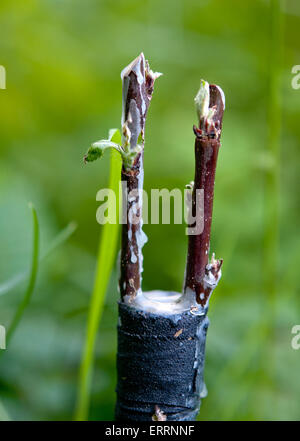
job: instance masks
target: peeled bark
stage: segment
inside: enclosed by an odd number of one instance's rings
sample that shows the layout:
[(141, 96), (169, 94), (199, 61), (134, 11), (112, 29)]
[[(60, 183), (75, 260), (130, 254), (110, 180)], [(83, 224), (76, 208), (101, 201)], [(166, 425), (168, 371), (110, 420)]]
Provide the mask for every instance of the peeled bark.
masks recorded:
[(125, 222), (122, 227), (121, 258), (121, 272), (119, 284), (120, 289), (121, 299), (126, 298), (129, 303), (141, 289), (141, 280), (143, 256), (142, 255), (142, 248), (147, 239), (142, 230), (142, 210), (143, 168), (143, 160), (145, 125), (148, 110), (152, 96), (155, 79), (160, 75), (156, 73), (152, 73), (146, 60), (143, 53), (121, 72), (121, 76), (123, 83), (123, 102), (122, 123), (123, 141), (125, 145), (128, 145), (129, 150), (132, 154), (132, 164), (123, 164), (121, 179), (126, 186), (123, 185), (123, 216), (126, 216)]

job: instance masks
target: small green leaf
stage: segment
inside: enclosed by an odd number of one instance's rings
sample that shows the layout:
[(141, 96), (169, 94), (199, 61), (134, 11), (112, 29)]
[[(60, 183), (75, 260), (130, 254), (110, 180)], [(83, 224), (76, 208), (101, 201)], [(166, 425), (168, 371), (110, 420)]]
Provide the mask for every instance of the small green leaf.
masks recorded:
[(87, 153), (84, 157), (84, 162), (92, 162), (103, 156), (105, 150), (109, 148), (113, 148), (118, 151), (122, 156), (123, 150), (121, 146), (121, 135), (118, 129), (110, 129), (109, 134), (109, 139), (100, 140), (92, 144)]
[(91, 146), (88, 151), (86, 155), (84, 157), (84, 162), (92, 162), (102, 157), (104, 153), (103, 149), (102, 149), (98, 147)]
[(209, 83), (204, 80), (200, 80), (200, 87), (194, 101), (195, 101), (196, 108), (199, 120), (204, 117), (205, 118), (206, 118), (208, 113), (209, 107), (210, 94), (209, 87)]
[(123, 164), (126, 169), (130, 169), (132, 166), (137, 155), (142, 151), (143, 137), (142, 131), (138, 138), (138, 143), (133, 149), (129, 147), (129, 144), (125, 144), (121, 145), (122, 141), (122, 137), (120, 131), (117, 129), (110, 129), (108, 139), (104, 139), (93, 143), (89, 149), (84, 157), (84, 163), (92, 162), (103, 156), (105, 150), (109, 148), (115, 149), (121, 155)]

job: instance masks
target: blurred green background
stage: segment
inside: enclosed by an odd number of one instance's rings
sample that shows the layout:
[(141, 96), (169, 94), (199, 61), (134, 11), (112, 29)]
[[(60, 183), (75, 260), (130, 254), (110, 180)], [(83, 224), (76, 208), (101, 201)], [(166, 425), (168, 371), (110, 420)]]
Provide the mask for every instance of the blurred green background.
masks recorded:
[[(120, 70), (143, 50), (153, 69), (165, 74), (157, 81), (147, 123), (145, 159), (145, 189), (184, 187), (193, 177), (193, 125), (196, 121), (193, 99), (201, 78), (220, 85), (226, 94), (226, 108), (222, 141), (217, 172), (211, 250), (224, 259), (223, 277), (210, 303), (205, 376), (209, 395), (202, 403), (199, 419), (300, 419), (300, 352), (291, 348), (292, 326), (300, 323), (299, 287), (300, 239), (298, 232), (299, 194), (300, 91), (291, 88), (292, 66), (300, 63), (300, 4), (295, 0), (286, 0), (281, 10), (285, 25), (282, 66), (274, 61), (270, 73), (270, 0), (198, 0), (116, 0), (112, 1), (96, 0), (7, 0), (0, 3), (0, 62), (7, 70), (7, 89), (0, 92), (0, 285), (29, 267), (31, 255), (32, 229), (28, 200), (34, 202), (40, 221), (42, 250), (46, 249), (59, 231), (73, 220), (79, 225), (74, 235), (42, 262), (33, 299), (7, 349), (0, 358), (0, 401), (13, 420), (63, 420), (72, 418), (75, 406), (78, 371), (85, 334), (87, 313), (93, 282), (99, 237), (102, 227), (96, 223), (96, 192), (107, 185), (109, 170), (109, 154), (100, 161), (85, 167), (82, 158), (91, 142), (106, 137), (109, 127), (120, 127), (121, 105)], [(144, 225), (150, 242), (144, 247), (143, 289), (181, 290), (187, 246), (184, 225)], [(116, 313), (118, 268), (116, 263), (107, 294), (105, 309), (97, 340), (90, 419), (113, 419), (115, 397)], [(273, 159), (267, 133), (274, 130), (267, 117), (270, 78), (281, 72), (281, 123), (280, 156)], [(0, 296), (0, 324), (8, 326), (24, 291), (22, 284)], [(278, 262), (278, 271), (266, 273), (265, 257)], [(276, 222), (270, 214), (279, 201), (280, 220), (278, 240)], [(270, 169), (280, 185), (266, 188), (266, 178)], [(274, 279), (275, 295), (264, 280)], [(264, 194), (268, 197), (271, 210), (265, 211)], [(266, 241), (268, 227), (273, 239)]]

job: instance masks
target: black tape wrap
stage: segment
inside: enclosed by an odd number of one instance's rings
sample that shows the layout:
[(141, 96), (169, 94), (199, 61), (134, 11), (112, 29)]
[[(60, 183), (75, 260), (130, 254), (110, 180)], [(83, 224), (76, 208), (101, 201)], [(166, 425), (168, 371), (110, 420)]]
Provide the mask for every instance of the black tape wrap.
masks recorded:
[(205, 386), (203, 376), (206, 335), (209, 322), (206, 312), (202, 315), (194, 315), (189, 310), (180, 314), (164, 315), (159, 315), (134, 309), (123, 303), (119, 303), (117, 372), (118, 376), (117, 391), (116, 420), (123, 421), (151, 421), (157, 406), (164, 414), (167, 420), (184, 421), (194, 421), (200, 409), (200, 398), (205, 396)]

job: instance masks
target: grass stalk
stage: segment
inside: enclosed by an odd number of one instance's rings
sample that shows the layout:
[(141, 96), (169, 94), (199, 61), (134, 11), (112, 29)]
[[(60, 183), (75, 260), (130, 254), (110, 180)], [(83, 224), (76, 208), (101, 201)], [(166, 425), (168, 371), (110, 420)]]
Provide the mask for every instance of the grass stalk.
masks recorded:
[(283, 32), (283, 17), (281, 11), (281, 4), (280, 0), (271, 0), (270, 7), (270, 15), (271, 19), (270, 28), (270, 45), (269, 62), (268, 85), (268, 100), (267, 104), (268, 122), (267, 133), (268, 133), (266, 149), (270, 160), (270, 165), (266, 170), (264, 176), (264, 222), (263, 247), (264, 288), (267, 295), (268, 303), (268, 311), (273, 316), (275, 312), (276, 296), (276, 289), (278, 272), (279, 230), (280, 164), (280, 146), (281, 124), (281, 84), (282, 56)]
[(11, 419), (4, 406), (2, 402), (0, 400), (0, 421), (11, 421)]
[[(78, 394), (75, 412), (75, 420), (81, 421), (87, 419), (89, 410), (92, 375), (93, 371), (95, 342), (104, 306), (105, 296), (115, 258), (118, 240), (119, 228), (119, 222), (112, 224), (107, 223), (104, 225), (100, 241), (97, 262), (95, 280), (89, 307), (86, 336), (82, 357), (79, 374)], [(119, 179), (121, 171), (121, 161), (119, 156), (114, 150), (111, 154), (109, 188), (113, 190), (117, 197), (118, 193)], [(119, 204), (118, 199), (116, 205), (118, 211)], [(109, 203), (113, 203), (109, 197)]]
[(37, 214), (33, 204), (29, 203), (29, 208), (31, 209), (33, 224), (33, 236), (32, 253), (31, 268), (29, 280), (28, 285), (22, 300), (17, 309), (7, 333), (7, 343), (9, 342), (19, 323), (22, 317), (25, 310), (30, 302), (33, 292), (35, 287), (38, 269), (39, 255), (39, 224)]
[[(61, 230), (53, 240), (45, 251), (39, 255), (39, 264), (45, 259), (58, 247), (68, 240), (69, 238), (74, 232), (77, 228), (77, 224), (75, 222), (71, 222), (62, 230)], [(11, 278), (3, 283), (0, 284), (0, 296), (4, 295), (8, 293), (15, 288), (22, 282), (27, 278), (30, 273), (30, 270), (24, 271), (15, 275)]]
[[(269, 165), (264, 172), (264, 202), (263, 225), (263, 274), (264, 308), (266, 320), (266, 332), (263, 346), (261, 346), (260, 361), (263, 365), (260, 371), (260, 378), (257, 379), (262, 385), (272, 389), (272, 393), (276, 394), (277, 389), (276, 372), (276, 362), (274, 348), (274, 341), (276, 341), (276, 312), (279, 275), (279, 258), (280, 196), (280, 174), (281, 156), (280, 152), (281, 134), (281, 81), (284, 33), (283, 32), (283, 15), (281, 9), (282, 2), (278, 0), (270, 0), (270, 37), (267, 110), (267, 138), (266, 149)], [(278, 401), (274, 400), (274, 411)]]

